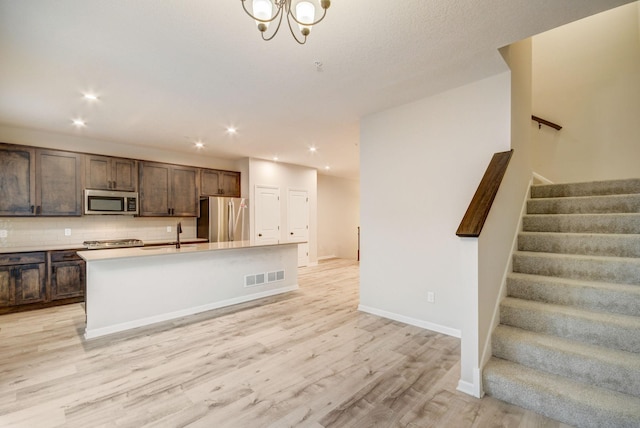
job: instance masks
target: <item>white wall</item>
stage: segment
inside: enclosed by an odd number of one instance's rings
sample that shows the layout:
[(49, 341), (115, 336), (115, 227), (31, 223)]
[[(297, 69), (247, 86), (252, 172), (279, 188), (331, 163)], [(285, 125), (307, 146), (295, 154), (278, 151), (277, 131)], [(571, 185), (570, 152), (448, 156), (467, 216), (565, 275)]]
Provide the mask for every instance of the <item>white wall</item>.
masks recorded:
[(318, 258), (336, 257), (356, 260), (358, 253), (358, 234), (357, 229), (359, 225), (360, 213), (360, 181), (323, 175), (318, 175)]
[[(475, 342), (475, 360), (478, 352), (477, 307), (465, 293), (477, 286), (477, 255), (455, 233), (461, 220), (493, 153), (510, 149), (510, 73), (501, 74), (413, 103), (368, 116), (361, 121), (361, 264), (360, 309), (456, 336), (462, 336), (463, 350), (463, 364), (468, 364), (466, 341)], [(473, 384), (473, 372), (463, 367), (460, 379)], [(435, 292), (435, 304), (427, 303), (427, 291)]]
[(553, 182), (568, 182), (640, 177), (640, 146), (638, 139), (640, 132), (640, 3), (635, 2), (544, 33), (533, 38), (533, 114), (563, 125), (561, 132), (543, 126), (539, 131), (536, 124), (532, 124), (535, 151), (534, 171)]
[(295, 165), (252, 158), (248, 159), (249, 181), (250, 208), (251, 218), (250, 229), (251, 237), (255, 236), (255, 187), (259, 185), (276, 186), (280, 189), (281, 212), (280, 221), (280, 242), (287, 242), (287, 193), (289, 189), (296, 190), (307, 190), (309, 197), (309, 261), (311, 265), (317, 263), (317, 226), (318, 222), (317, 215), (317, 171), (311, 168)]

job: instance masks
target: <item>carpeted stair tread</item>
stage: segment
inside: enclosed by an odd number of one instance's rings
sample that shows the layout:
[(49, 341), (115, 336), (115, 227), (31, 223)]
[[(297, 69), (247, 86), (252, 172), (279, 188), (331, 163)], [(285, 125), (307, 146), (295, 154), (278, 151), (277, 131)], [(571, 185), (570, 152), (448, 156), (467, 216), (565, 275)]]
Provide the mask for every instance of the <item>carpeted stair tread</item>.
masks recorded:
[(590, 311), (577, 308), (507, 297), (500, 303), (500, 323), (510, 326), (545, 334), (554, 335), (572, 340), (630, 352), (640, 353), (640, 317)]
[(564, 339), (554, 336), (542, 334), (503, 325), (499, 325), (494, 332), (492, 339), (493, 355), (500, 358), (550, 373), (567, 377), (577, 381), (583, 382), (635, 396), (640, 398), (640, 354), (605, 348)]
[(531, 198), (537, 198), (560, 197), (601, 195), (624, 194), (640, 193), (640, 178), (630, 179), (599, 181), (580, 183), (552, 184), (534, 185), (531, 189)]
[(513, 272), (586, 280), (626, 284), (640, 285), (640, 258), (611, 257), (545, 253), (516, 251), (513, 256)]
[(494, 397), (540, 413), (553, 419), (572, 425), (585, 428), (638, 428), (640, 424), (640, 398), (570, 380), (564, 377), (547, 373), (494, 357), (486, 365), (483, 372), (483, 387), (488, 394)]
[(527, 214), (574, 214), (597, 213), (636, 213), (640, 212), (640, 193), (632, 195), (616, 195), (594, 196), (567, 197), (553, 198), (533, 199), (527, 200)]
[(633, 285), (598, 282), (511, 272), (507, 276), (507, 295), (511, 297), (559, 305), (572, 306), (589, 310), (614, 313), (640, 317), (640, 287)]
[(540, 232), (577, 233), (640, 234), (640, 213), (610, 213), (608, 214), (543, 214), (525, 215), (523, 218), (523, 231)]
[(593, 234), (571, 233), (537, 232), (521, 232), (518, 236), (518, 250), (526, 251), (556, 253), (590, 255), (609, 256), (622, 257), (640, 257), (640, 234)]

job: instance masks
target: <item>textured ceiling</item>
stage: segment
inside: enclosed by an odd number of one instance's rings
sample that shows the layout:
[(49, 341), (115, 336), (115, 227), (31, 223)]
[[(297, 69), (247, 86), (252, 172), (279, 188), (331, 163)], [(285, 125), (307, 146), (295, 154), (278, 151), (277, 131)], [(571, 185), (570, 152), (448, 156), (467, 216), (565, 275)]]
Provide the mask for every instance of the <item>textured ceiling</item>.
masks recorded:
[[(625, 0), (407, 0), (334, 0), (325, 20), (314, 28), (306, 46), (298, 46), (284, 27), (271, 43), (261, 40), (253, 22), (244, 14), (239, 0), (0, 0), (0, 124), (83, 136), (94, 139), (186, 152), (194, 151), (194, 140), (206, 143), (201, 155), (234, 159), (247, 156), (269, 159), (277, 155), (281, 161), (319, 168), (330, 165), (332, 175), (358, 177), (359, 119), (364, 115), (431, 95), (506, 70), (497, 48), (569, 22), (631, 1)], [(91, 90), (101, 97), (97, 103), (84, 102), (80, 93)], [(88, 126), (80, 131), (71, 126), (71, 119), (80, 116), (86, 120)], [(238, 135), (228, 136), (226, 126), (237, 126)], [(315, 61), (323, 62), (321, 71), (316, 70)], [(313, 145), (318, 151), (312, 155), (307, 149)]]

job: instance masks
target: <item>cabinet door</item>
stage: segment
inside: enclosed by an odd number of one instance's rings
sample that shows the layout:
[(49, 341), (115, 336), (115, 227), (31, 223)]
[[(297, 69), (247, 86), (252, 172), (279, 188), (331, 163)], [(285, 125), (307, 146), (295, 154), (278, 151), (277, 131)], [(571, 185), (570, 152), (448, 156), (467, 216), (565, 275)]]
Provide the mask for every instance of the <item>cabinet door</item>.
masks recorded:
[(221, 183), (220, 171), (207, 169), (201, 169), (201, 183), (200, 192), (202, 196), (214, 196), (219, 195), (222, 188)]
[(10, 266), (0, 266), (0, 307), (4, 307), (11, 306), (15, 304), (15, 286), (13, 276), (13, 268)]
[(46, 271), (44, 262), (37, 264), (31, 264), (14, 266), (15, 278), (15, 304), (23, 304), (41, 302), (46, 301), (45, 280), (45, 273)]
[(177, 216), (198, 216), (199, 199), (196, 186), (197, 172), (196, 168), (175, 166), (172, 168), (171, 183), (172, 192), (171, 211), (172, 215)]
[(86, 187), (90, 189), (98, 189), (109, 190), (111, 182), (110, 172), (111, 166), (110, 158), (102, 156), (87, 156), (86, 161)]
[(137, 161), (130, 159), (112, 158), (112, 177), (111, 175), (112, 187), (114, 190), (127, 191), (137, 191), (137, 181), (138, 177), (137, 168)]
[(64, 262), (52, 263), (51, 276), (51, 300), (55, 300), (76, 297), (84, 296), (86, 268), (84, 261), (70, 261)]
[(223, 196), (236, 197), (240, 197), (240, 172), (226, 172), (222, 172), (222, 184), (221, 188)]
[(31, 216), (35, 214), (35, 150), (18, 146), (0, 144), (0, 216)]
[(63, 152), (37, 149), (36, 154), (36, 199), (37, 203), (36, 214), (47, 216), (80, 216), (82, 204), (81, 172), (82, 170), (81, 157), (80, 153)]
[(170, 190), (170, 174), (171, 170), (169, 165), (145, 162), (141, 162), (139, 167), (140, 175), (140, 216), (170, 216), (169, 196)]

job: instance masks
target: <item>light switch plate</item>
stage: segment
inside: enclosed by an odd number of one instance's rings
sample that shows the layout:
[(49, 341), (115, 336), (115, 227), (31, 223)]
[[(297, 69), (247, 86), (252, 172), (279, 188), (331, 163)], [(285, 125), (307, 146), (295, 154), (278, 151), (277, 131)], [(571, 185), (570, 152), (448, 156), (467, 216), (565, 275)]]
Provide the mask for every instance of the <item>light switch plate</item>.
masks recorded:
[(0, 238), (7, 238), (8, 234), (8, 231), (4, 229), (3, 229), (1, 230), (0, 231)]
[(71, 236), (71, 229), (69, 228), (65, 228), (64, 231), (65, 236)]
[(172, 231), (172, 227), (171, 226), (167, 226), (166, 229), (167, 233), (170, 233)]

